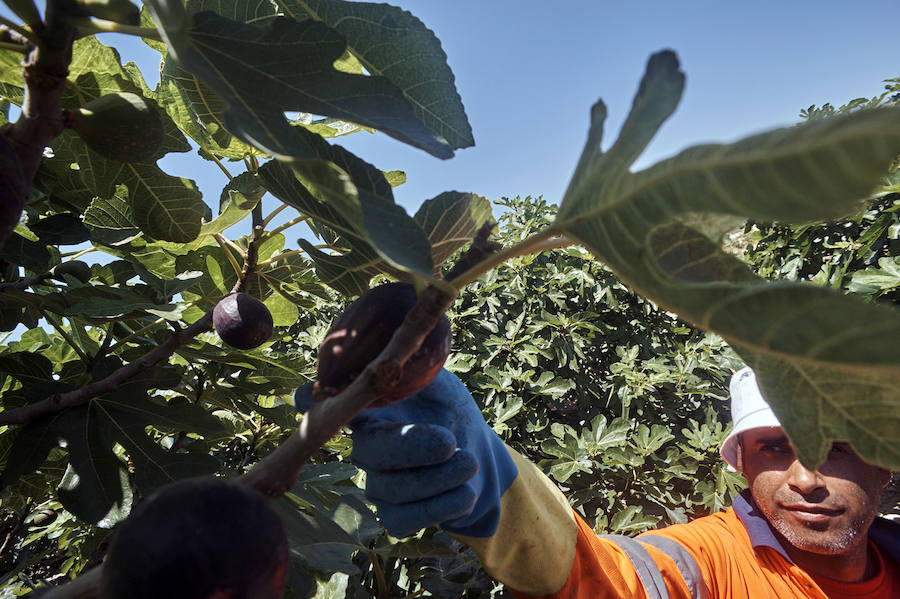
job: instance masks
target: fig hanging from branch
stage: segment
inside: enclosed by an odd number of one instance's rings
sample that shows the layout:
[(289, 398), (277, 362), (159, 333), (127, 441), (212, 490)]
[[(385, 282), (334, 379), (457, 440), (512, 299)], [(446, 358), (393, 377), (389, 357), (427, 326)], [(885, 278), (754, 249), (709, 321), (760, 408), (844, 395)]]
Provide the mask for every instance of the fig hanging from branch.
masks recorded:
[(158, 153), (164, 141), (165, 135), (163, 122), (158, 110), (147, 100), (136, 94), (128, 92), (118, 92), (101, 96), (66, 114), (69, 125), (84, 141), (93, 150), (105, 157), (123, 162), (141, 162), (150, 160)]
[(213, 311), (213, 326), (220, 337), (225, 343), (234, 348), (244, 350), (256, 348), (269, 339), (273, 331), (274, 324), (272, 316), (267, 307), (258, 299), (247, 294), (238, 292), (224, 297), (218, 302)]
[[(351, 304), (340, 318), (334, 323), (319, 348), (317, 380), (314, 390), (317, 399), (323, 399), (339, 392), (355, 379), (370, 362), (377, 357), (418, 300), (415, 289), (409, 283), (389, 283), (371, 289)], [(437, 375), (449, 354), (452, 340), (450, 325), (446, 315), (442, 315), (418, 348), (404, 364), (400, 378), (373, 406), (386, 405), (410, 397), (422, 389)]]

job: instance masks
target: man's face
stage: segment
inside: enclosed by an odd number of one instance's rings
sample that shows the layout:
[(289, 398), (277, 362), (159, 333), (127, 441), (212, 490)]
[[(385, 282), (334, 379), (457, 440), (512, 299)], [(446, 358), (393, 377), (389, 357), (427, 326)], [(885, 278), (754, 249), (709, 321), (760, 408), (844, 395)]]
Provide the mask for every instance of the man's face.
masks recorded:
[(748, 430), (742, 436), (743, 471), (755, 501), (767, 519), (785, 540), (798, 549), (812, 553), (833, 555), (847, 552), (865, 541), (868, 529), (877, 513), (881, 492), (892, 476), (888, 470), (864, 462), (847, 443), (835, 443), (825, 463), (816, 471), (809, 471), (798, 462), (791, 445), (781, 428), (761, 428)]

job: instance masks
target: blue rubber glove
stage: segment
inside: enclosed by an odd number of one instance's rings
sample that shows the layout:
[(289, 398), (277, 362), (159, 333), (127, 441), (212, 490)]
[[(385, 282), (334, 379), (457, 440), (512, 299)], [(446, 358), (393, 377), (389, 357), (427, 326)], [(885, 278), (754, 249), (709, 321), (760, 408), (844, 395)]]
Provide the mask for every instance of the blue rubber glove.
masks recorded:
[[(518, 470), (501, 440), (487, 424), (474, 400), (462, 382), (453, 374), (443, 369), (428, 386), (416, 395), (390, 406), (365, 410), (348, 424), (353, 431), (352, 462), (367, 472), (366, 495), (377, 507), (383, 525), (394, 536), (406, 536), (424, 527), (439, 525), (448, 532), (475, 537), (489, 537), (495, 534), (500, 517), (500, 498), (518, 475)], [(296, 391), (294, 401), (298, 410), (306, 412), (313, 403), (311, 383)]]

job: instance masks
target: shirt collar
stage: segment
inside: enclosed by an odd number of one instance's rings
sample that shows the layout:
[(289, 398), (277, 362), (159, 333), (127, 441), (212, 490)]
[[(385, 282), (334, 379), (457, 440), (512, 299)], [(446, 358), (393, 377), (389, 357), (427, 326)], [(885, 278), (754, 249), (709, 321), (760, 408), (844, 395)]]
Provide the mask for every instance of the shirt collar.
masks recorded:
[(754, 550), (763, 546), (772, 548), (786, 559), (789, 563), (793, 563), (781, 544), (776, 538), (768, 521), (758, 508), (753, 500), (749, 490), (745, 489), (735, 499), (732, 506), (736, 514), (746, 529), (752, 546)]
[[(772, 548), (786, 559), (789, 563), (793, 562), (775, 536), (771, 526), (763, 514), (756, 505), (749, 490), (745, 489), (734, 500), (732, 507), (744, 526), (754, 549), (764, 546)], [(880, 549), (896, 560), (900, 562), (900, 524), (882, 517), (877, 517), (869, 530), (869, 537)]]

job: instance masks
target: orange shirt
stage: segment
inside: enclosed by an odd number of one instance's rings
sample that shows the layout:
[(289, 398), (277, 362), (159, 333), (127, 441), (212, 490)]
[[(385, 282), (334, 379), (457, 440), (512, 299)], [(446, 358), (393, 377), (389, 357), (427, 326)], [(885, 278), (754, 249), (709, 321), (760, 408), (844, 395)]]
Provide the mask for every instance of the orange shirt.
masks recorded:
[(829, 599), (900, 599), (900, 564), (886, 555), (870, 540), (869, 544), (870, 554), (876, 562), (875, 575), (868, 580), (857, 583), (845, 583), (822, 577), (813, 576), (816, 582)]
[[(898, 558), (895, 554), (900, 537), (896, 524), (878, 523), (886, 532), (891, 549), (877, 552), (882, 570), (872, 579), (856, 584), (844, 584), (826, 580), (817, 580), (792, 563), (776, 540), (763, 516), (756, 512), (746, 495), (738, 498), (731, 509), (684, 524), (671, 526), (640, 535), (636, 540), (642, 541), (653, 535), (677, 541), (692, 557), (703, 579), (695, 582), (705, 589), (707, 599), (843, 599), (847, 597), (879, 599), (900, 599)], [(608, 538), (600, 537), (576, 515), (578, 530), (575, 560), (564, 585), (558, 592), (542, 597), (563, 599), (643, 599), (647, 597), (640, 576), (623, 548)], [(693, 595), (683, 574), (686, 564), (677, 562), (654, 546), (643, 545), (660, 574), (670, 599), (691, 599)], [(533, 597), (513, 591), (515, 597)]]

